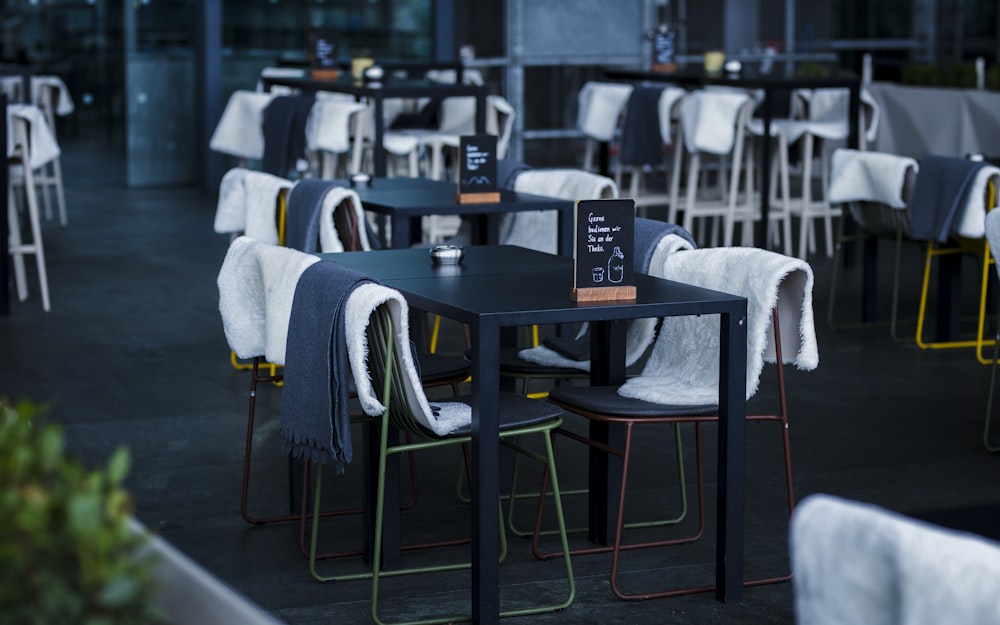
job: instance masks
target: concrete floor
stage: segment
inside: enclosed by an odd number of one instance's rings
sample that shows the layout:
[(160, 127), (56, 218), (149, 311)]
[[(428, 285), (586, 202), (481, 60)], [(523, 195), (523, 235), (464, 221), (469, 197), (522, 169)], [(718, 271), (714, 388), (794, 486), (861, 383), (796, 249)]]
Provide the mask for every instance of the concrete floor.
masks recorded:
[[(90, 464), (103, 462), (117, 445), (129, 446), (135, 463), (128, 480), (139, 519), (241, 593), (289, 624), (369, 623), (367, 582), (319, 584), (310, 577), (294, 526), (249, 527), (239, 516), (239, 492), (247, 398), (247, 374), (231, 368), (217, 307), (216, 276), (229, 240), (212, 232), (215, 196), (191, 189), (126, 189), (114, 149), (73, 138), (64, 141), (69, 227), (44, 226), (53, 311), (43, 314), (36, 288), (26, 303), (12, 302), (12, 314), (0, 322), (0, 395), (50, 402), (52, 419), (65, 425), (72, 450)], [(797, 499), (822, 491), (917, 515), (999, 505), (1000, 460), (985, 452), (980, 441), (989, 373), (969, 349), (921, 351), (910, 341), (894, 343), (885, 327), (832, 331), (825, 321), (832, 262), (822, 255), (812, 258), (816, 275), (815, 304), (821, 366), (814, 372), (788, 371), (792, 450)], [(718, 623), (793, 624), (792, 583), (749, 588), (741, 602), (723, 604), (708, 593), (634, 603), (615, 600), (608, 587), (608, 555), (575, 557), (577, 600), (562, 613), (508, 620), (512, 623)], [(773, 575), (788, 569), (788, 550), (778, 432), (769, 423), (747, 428), (747, 575)], [(455, 495), (458, 455), (427, 454), (419, 459), (420, 500), (404, 522), (410, 538), (466, 531), (466, 511)], [(712, 523), (699, 544), (627, 554), (625, 584), (638, 590), (711, 581)], [(267, 387), (259, 396), (254, 508), (281, 511), (285, 500), (286, 466), (276, 434), (280, 390)], [(387, 618), (410, 617), (467, 599), (467, 572), (388, 581), (384, 590)], [(525, 539), (512, 538), (501, 596), (515, 602), (560, 592), (561, 564), (535, 561)], [(676, 487), (650, 472), (636, 498), (636, 514), (666, 514), (676, 503)], [(916, 248), (905, 250), (904, 316), (913, 317), (921, 260)], [(671, 461), (670, 438), (656, 434), (643, 440), (641, 471), (658, 471), (652, 459)], [(579, 482), (585, 467), (569, 443), (561, 442), (560, 469), (565, 488)], [(838, 315), (858, 316), (858, 268), (847, 271)], [(324, 535), (354, 546), (359, 532), (356, 519), (324, 527)], [(350, 470), (327, 499), (356, 502), (356, 477)], [(714, 426), (706, 428), (706, 466), (714, 468)], [(709, 518), (714, 505), (714, 471), (709, 470), (706, 484)], [(322, 563), (344, 571), (361, 565), (356, 559)], [(957, 527), (974, 522), (959, 512), (948, 517)], [(459, 333), (452, 327), (450, 347), (457, 349)], [(763, 390), (754, 403), (775, 399)], [(675, 531), (692, 530), (691, 517)], [(520, 528), (531, 512), (523, 505)], [(762, 389), (774, 381), (766, 374)]]

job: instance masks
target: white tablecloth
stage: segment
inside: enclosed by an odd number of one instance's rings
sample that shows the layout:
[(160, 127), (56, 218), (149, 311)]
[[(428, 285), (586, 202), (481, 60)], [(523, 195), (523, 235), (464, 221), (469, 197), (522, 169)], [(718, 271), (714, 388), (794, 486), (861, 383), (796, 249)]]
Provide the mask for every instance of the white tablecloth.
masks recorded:
[(890, 83), (874, 83), (869, 90), (881, 107), (881, 122), (873, 150), (919, 159), (928, 154), (961, 157), (974, 152), (982, 153), (988, 156), (1000, 156), (1000, 93), (967, 89), (904, 86)]
[(30, 164), (32, 169), (36, 169), (56, 158), (60, 155), (60, 149), (57, 141), (51, 130), (41, 109), (35, 105), (27, 104), (9, 104), (7, 108), (7, 156), (13, 155), (15, 150), (15, 138), (12, 123), (15, 119), (28, 121), (29, 127), (29, 133), (28, 138), (30, 150)]

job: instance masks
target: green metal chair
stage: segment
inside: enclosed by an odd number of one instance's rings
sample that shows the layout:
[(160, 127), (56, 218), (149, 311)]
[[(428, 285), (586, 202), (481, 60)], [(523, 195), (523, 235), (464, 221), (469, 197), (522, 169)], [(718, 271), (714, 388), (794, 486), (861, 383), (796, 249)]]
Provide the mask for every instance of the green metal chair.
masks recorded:
[[(371, 579), (371, 614), (375, 624), (384, 625), (388, 623), (379, 613), (380, 581), (384, 577), (444, 572), (472, 568), (469, 561), (387, 570), (376, 564), (382, 562), (387, 468), (389, 458), (396, 454), (468, 444), (471, 440), (470, 426), (465, 426), (448, 435), (435, 434), (426, 423), (430, 415), (426, 415), (420, 400), (421, 388), (412, 384), (412, 374), (406, 369), (413, 364), (401, 356), (401, 346), (408, 345), (408, 331), (399, 332), (388, 305), (380, 304), (371, 315), (367, 331), (367, 371), (374, 389), (380, 389), (383, 412), (374, 418), (379, 420), (379, 446), (377, 494), (375, 504), (375, 528), (370, 570), (354, 574), (323, 575), (318, 572), (316, 564), (322, 479), (322, 466), (316, 466), (313, 502), (314, 509), (310, 547), (310, 570), (314, 578), (321, 582)], [(550, 404), (531, 400), (512, 394), (502, 394), (500, 408), (500, 439), (503, 444), (543, 464), (552, 481), (556, 515), (559, 522), (568, 587), (565, 598), (554, 604), (503, 611), (500, 616), (521, 616), (561, 610), (569, 606), (575, 597), (575, 585), (558, 486), (551, 437), (552, 432), (562, 424), (561, 411)], [(406, 621), (394, 621), (392, 625), (428, 625), (470, 620), (469, 614), (451, 614)], [(542, 436), (545, 452), (538, 453), (517, 444), (517, 437), (534, 434)], [(412, 436), (414, 442), (390, 444), (389, 433), (393, 428)], [(506, 553), (506, 539), (501, 531), (501, 561)]]

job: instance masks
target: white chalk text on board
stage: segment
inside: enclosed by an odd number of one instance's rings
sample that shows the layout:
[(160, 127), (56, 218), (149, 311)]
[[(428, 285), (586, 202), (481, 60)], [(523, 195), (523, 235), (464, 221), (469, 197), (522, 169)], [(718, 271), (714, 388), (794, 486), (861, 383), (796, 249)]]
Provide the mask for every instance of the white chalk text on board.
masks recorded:
[(458, 191), (458, 202), (463, 203), (499, 202), (500, 198), (497, 188), (497, 168), (496, 147), (497, 139), (495, 135), (485, 134), (481, 135), (460, 136)]

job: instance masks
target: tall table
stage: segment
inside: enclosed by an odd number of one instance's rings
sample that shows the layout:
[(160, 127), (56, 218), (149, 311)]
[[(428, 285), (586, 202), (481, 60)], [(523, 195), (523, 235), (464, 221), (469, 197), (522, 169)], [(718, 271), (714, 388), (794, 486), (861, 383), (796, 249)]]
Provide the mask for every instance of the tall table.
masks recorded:
[[(781, 72), (765, 75), (748, 72), (738, 75), (711, 75), (701, 71), (655, 72), (651, 71), (610, 69), (604, 72), (608, 78), (618, 81), (672, 83), (689, 88), (712, 86), (722, 86), (761, 91), (763, 96), (759, 109), (763, 130), (761, 153), (761, 217), (755, 233), (756, 245), (766, 247), (767, 230), (770, 200), (770, 194), (764, 185), (769, 184), (771, 168), (771, 125), (775, 115), (777, 99), (783, 96), (788, 97), (795, 89), (843, 88), (849, 90), (848, 147), (857, 148), (859, 144), (858, 122), (860, 110), (860, 79), (856, 76), (784, 76)], [(602, 167), (606, 167), (607, 158), (602, 153)]]
[[(481, 217), (477, 243), (499, 243), (499, 215), (511, 212), (534, 210), (556, 210), (559, 214), (558, 237), (560, 254), (571, 255), (573, 247), (573, 216), (574, 202), (562, 199), (535, 195), (507, 190), (500, 190), (500, 202), (461, 204), (456, 200), (457, 188), (455, 183), (421, 178), (397, 178), (375, 178), (370, 186), (360, 186), (355, 188), (365, 209), (386, 217), (391, 223), (391, 248), (405, 248), (420, 240), (419, 218), (430, 215), (457, 215)], [(341, 181), (346, 187), (350, 181)]]
[(380, 82), (355, 81), (348, 72), (341, 72), (337, 79), (331, 80), (308, 78), (261, 76), (261, 83), (264, 90), (269, 90), (272, 85), (281, 85), (309, 93), (323, 91), (348, 94), (360, 99), (368, 99), (373, 103), (374, 131), (373, 141), (374, 165), (374, 177), (386, 177), (386, 156), (383, 143), (385, 133), (384, 102), (386, 98), (441, 98), (463, 96), (473, 96), (476, 100), (476, 133), (485, 134), (486, 90), (484, 86), (455, 83), (444, 83), (421, 78), (408, 78), (400, 79), (390, 75)]
[(472, 559), (472, 607), (474, 623), (497, 624), (499, 611), (499, 472), (498, 414), (501, 330), (525, 325), (590, 322), (592, 330), (591, 385), (615, 385), (625, 382), (625, 319), (711, 314), (720, 314), (720, 427), (718, 449), (719, 487), (717, 501), (716, 590), (719, 600), (740, 600), (743, 591), (746, 325), (747, 299), (645, 275), (636, 276), (637, 299), (629, 302), (571, 303), (572, 259), (511, 246), (472, 246), (461, 265), (434, 267), (426, 250), (415, 249), (341, 253), (327, 257), (362, 272), (403, 293), (411, 307), (436, 313), (469, 325), (472, 344)]

